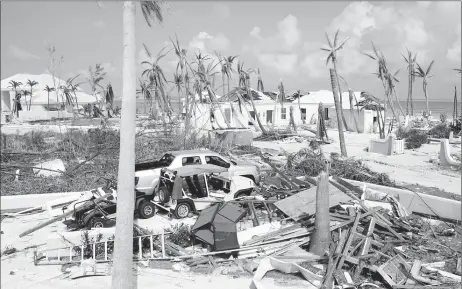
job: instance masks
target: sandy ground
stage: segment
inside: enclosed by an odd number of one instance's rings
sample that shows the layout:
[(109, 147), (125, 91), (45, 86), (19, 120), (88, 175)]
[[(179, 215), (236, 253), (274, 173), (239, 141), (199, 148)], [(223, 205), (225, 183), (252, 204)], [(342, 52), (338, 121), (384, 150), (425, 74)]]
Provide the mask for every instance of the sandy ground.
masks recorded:
[[(24, 250), (27, 246), (38, 245), (46, 242), (48, 235), (58, 231), (64, 231), (64, 225), (60, 222), (50, 225), (23, 238), (18, 237), (19, 233), (38, 224), (46, 218), (46, 212), (41, 214), (29, 215), (14, 219), (7, 219), (2, 221), (1, 228), (3, 232), (1, 236), (2, 250), (8, 245), (13, 245), (20, 252), (10, 256), (2, 257), (1, 266), (1, 288), (16, 289), (32, 288), (36, 289), (55, 288), (67, 289), (74, 288), (86, 288), (101, 289), (110, 288), (111, 276), (100, 276), (86, 277), (72, 280), (64, 277), (61, 271), (61, 265), (33, 265), (33, 249)], [(170, 269), (157, 269), (147, 268), (135, 263), (134, 278), (135, 288), (184, 288), (193, 289), (216, 288), (228, 289), (235, 288), (249, 288), (251, 277), (240, 274), (233, 274), (223, 275), (214, 273), (204, 274), (189, 272), (175, 272)], [(281, 288), (280, 284), (283, 280), (285, 288), (307, 288), (309, 283), (301, 279), (282, 280), (268, 277), (261, 280), (266, 289)], [(168, 222), (158, 220), (157, 216), (150, 221), (151, 225), (156, 224), (161, 227), (167, 226)], [(43, 245), (38, 248), (43, 248), (47, 245)]]
[[(385, 173), (389, 174), (390, 178), (399, 183), (408, 184), (418, 184), (422, 186), (439, 188), (447, 192), (460, 195), (461, 193), (461, 175), (460, 171), (453, 171), (438, 167), (437, 163), (430, 163), (430, 159), (437, 160), (440, 146), (439, 143), (424, 144), (421, 148), (414, 150), (409, 150), (405, 149), (405, 153), (401, 155), (386, 156), (379, 154), (367, 152), (365, 149), (368, 147), (370, 139), (378, 138), (378, 135), (370, 134), (361, 134), (346, 132), (345, 137), (346, 147), (348, 156), (364, 160), (367, 165), (373, 170), (381, 173)], [(289, 143), (278, 141), (269, 142), (255, 141), (252, 145), (262, 148), (282, 149), (290, 153), (294, 153), (308, 146), (307, 142), (300, 143), (296, 142)], [(340, 148), (338, 134), (338, 130), (328, 130), (328, 137), (333, 140), (333, 143), (321, 146), (323, 150), (327, 155), (333, 152), (340, 153)], [(451, 150), (460, 152), (462, 146), (458, 145), (451, 145)]]

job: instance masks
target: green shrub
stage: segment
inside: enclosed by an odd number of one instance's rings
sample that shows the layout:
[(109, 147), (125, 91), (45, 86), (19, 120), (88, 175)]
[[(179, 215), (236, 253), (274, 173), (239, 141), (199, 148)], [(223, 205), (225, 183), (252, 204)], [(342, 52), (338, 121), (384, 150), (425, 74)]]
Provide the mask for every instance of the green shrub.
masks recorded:
[(416, 129), (410, 129), (405, 139), (405, 147), (408, 149), (414, 149), (419, 148), (424, 144), (428, 142), (428, 138), (426, 134), (423, 132)]
[(408, 136), (409, 132), (409, 129), (403, 126), (399, 126), (395, 133), (397, 139), (400, 140), (404, 139)]

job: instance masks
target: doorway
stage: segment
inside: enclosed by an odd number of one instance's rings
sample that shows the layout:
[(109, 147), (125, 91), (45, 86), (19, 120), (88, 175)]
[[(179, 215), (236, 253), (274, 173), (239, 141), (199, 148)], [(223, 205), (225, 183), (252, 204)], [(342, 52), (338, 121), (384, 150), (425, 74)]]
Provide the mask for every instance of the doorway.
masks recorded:
[(273, 110), (267, 110), (266, 115), (266, 122), (269, 123), (273, 123)]

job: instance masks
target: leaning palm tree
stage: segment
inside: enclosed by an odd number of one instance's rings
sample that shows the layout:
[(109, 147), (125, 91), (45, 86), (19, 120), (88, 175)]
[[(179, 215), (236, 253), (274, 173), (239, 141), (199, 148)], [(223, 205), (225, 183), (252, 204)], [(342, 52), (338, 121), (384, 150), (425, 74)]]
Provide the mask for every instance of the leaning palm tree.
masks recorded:
[(14, 90), (15, 94), (15, 96), (13, 106), (13, 113), (16, 113), (18, 118), (19, 116), (19, 107), (18, 102), (19, 100), (20, 102), (20, 96), (18, 100), (18, 89), (22, 84), (22, 83), (17, 81), (11, 80), (10, 80), (8, 88), (12, 88)]
[[(122, 106), (120, 126), (120, 152), (118, 174), (118, 191), (125, 193), (118, 194), (117, 201), (116, 225), (111, 289), (133, 289), (133, 276), (132, 272), (133, 256), (133, 221), (134, 201), (133, 194), (128, 192), (134, 192), (135, 187), (134, 178), (135, 155), (136, 117), (136, 58), (135, 23), (136, 19), (135, 14), (135, 1), (125, 1), (123, 7), (123, 29), (124, 41), (123, 64), (123, 79)], [(155, 1), (141, 1), (140, 3), (143, 15), (150, 27), (154, 20), (163, 21), (162, 9), (159, 2)]]
[(145, 51), (150, 59), (152, 59), (152, 62), (144, 61), (140, 64), (149, 65), (149, 67), (142, 72), (142, 76), (146, 76), (151, 86), (154, 90), (154, 97), (155, 95), (154, 104), (157, 111), (157, 105), (160, 105), (162, 114), (166, 113), (170, 116), (171, 114), (165, 92), (165, 87), (167, 80), (161, 67), (158, 62), (167, 55), (172, 49), (171, 49), (164, 53), (164, 50), (168, 47), (165, 47), (159, 52), (155, 58), (152, 58), (152, 55), (146, 45), (143, 44)]
[(238, 68), (239, 80), (239, 85), (240, 87), (245, 89), (247, 95), (251, 102), (253, 109), (255, 117), (261, 130), (263, 135), (267, 135), (267, 131), (261, 122), (254, 101), (252, 93), (250, 86), (250, 74), (255, 71), (251, 70), (253, 69), (244, 70), (243, 66), (243, 62), (238, 61), (237, 68)]
[[(28, 111), (30, 111), (31, 105), (33, 94), (33, 87), (39, 84), (37, 83), (39, 82), (32, 80), (30, 80), (28, 79), (26, 84), (30, 87), (30, 97), (29, 102)], [(26, 101), (26, 98), (25, 99)]]
[(417, 62), (417, 69), (415, 73), (418, 77), (422, 78), (423, 90), (426, 101), (426, 108), (427, 116), (429, 116), (429, 108), (428, 89), (428, 82), (430, 78), (434, 76), (434, 74), (430, 74), (432, 66), (433, 66), (434, 62), (434, 60), (432, 60), (426, 70), (422, 69), (422, 68)]
[[(339, 29), (338, 29), (334, 37), (333, 42), (331, 41), (329, 37), (326, 32), (326, 37), (328, 44), (329, 48), (322, 48), (320, 49), (329, 53), (329, 54), (326, 60), (326, 67), (329, 63), (329, 61), (331, 61), (333, 65), (333, 67), (336, 73), (336, 75), (338, 75), (337, 63), (337, 52), (342, 49), (345, 44), (349, 39), (349, 38), (345, 39), (343, 42), (338, 45), (337, 46)], [(339, 90), (340, 104), (341, 109), (340, 112), (341, 115), (337, 117), (340, 121), (340, 117), (344, 124), (346, 130), (350, 130), (347, 123), (343, 113), (343, 102), (342, 91), (338, 77), (337, 77), (336, 82), (337, 80), (337, 86)]]
[[(403, 55), (402, 55), (407, 64), (408, 76), (408, 95), (406, 107), (406, 114), (409, 115), (409, 111), (412, 116), (414, 111), (413, 108), (413, 100), (412, 95), (413, 89), (413, 85), (415, 81), (415, 68), (417, 53), (413, 55), (411, 51), (409, 51), (406, 46), (407, 54), (407, 58)], [(410, 106), (410, 111), (409, 109)]]
[(50, 92), (55, 91), (55, 88), (53, 87), (50, 88), (47, 84), (44, 89), (44, 91), (47, 91), (48, 107), (48, 111), (50, 108)]

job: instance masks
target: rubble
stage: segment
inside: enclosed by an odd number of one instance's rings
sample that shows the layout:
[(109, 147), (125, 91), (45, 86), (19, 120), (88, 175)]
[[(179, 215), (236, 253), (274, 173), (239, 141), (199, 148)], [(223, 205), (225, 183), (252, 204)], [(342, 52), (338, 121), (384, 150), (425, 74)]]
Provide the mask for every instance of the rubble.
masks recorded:
[[(398, 189), (325, 175), (325, 184), (320, 187), (318, 178), (305, 175), (296, 176), (288, 171), (300, 161), (293, 159), (291, 165), (275, 162), (275, 158), (287, 159), (283, 151), (269, 150), (246, 152), (242, 147), (232, 152), (232, 158), (243, 158), (266, 167), (269, 173), (263, 175), (261, 183), (250, 196), (227, 201), (217, 199), (215, 204), (203, 210), (196, 216), (172, 221), (160, 212), (152, 219), (136, 220), (134, 231), (134, 261), (148, 268), (151, 261), (166, 261), (170, 270), (182, 273), (199, 271), (208, 268), (208, 274), (234, 276), (249, 274), (253, 277), (249, 288), (264, 289), (263, 280), (268, 271), (277, 271), (293, 278), (303, 278), (307, 288), (392, 288), (453, 287), (461, 282), (460, 250), (452, 249), (452, 240), (460, 237), (460, 227), (453, 222), (458, 220), (457, 216), (449, 220), (429, 220), (429, 214), (420, 217), (416, 212), (432, 212), (432, 205), (447, 203), (437, 200), (423, 211), (424, 201), (408, 200), (411, 192)], [(50, 264), (76, 264), (64, 270), (70, 279), (88, 276), (108, 275), (112, 256), (114, 228), (103, 228), (98, 230), (52, 233), (47, 245), (36, 249), (34, 256), (35, 265)], [(315, 229), (318, 194), (328, 195), (328, 243), (324, 252), (311, 252), (310, 247), (316, 237)], [(63, 210), (64, 214), (51, 213), (52, 201), (46, 205), (53, 219), (20, 234), (24, 236), (71, 213), (73, 209)], [(82, 244), (81, 232), (87, 232), (91, 240)], [(437, 208), (431, 217), (436, 219), (440, 214), (451, 217)]]

